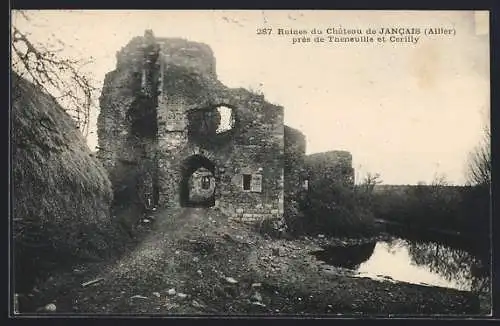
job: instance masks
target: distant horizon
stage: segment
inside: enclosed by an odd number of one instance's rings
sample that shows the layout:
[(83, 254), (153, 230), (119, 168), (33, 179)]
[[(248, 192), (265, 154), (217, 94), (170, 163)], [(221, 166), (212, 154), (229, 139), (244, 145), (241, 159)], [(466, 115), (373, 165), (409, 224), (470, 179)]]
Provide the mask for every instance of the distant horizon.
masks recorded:
[[(444, 176), (454, 185), (465, 184), (467, 156), (482, 139), (482, 129), (489, 126), (489, 39), (487, 11), (479, 15), (473, 11), (312, 11), (308, 10), (244, 11), (173, 11), (46, 10), (30, 12), (35, 25), (28, 25), (13, 14), (13, 22), (31, 33), (32, 39), (42, 43), (58, 38), (70, 45), (61, 54), (73, 58), (93, 58), (94, 62), (84, 70), (95, 78), (100, 93), (105, 74), (116, 68), (116, 53), (134, 37), (143, 35), (146, 29), (151, 29), (157, 38), (181, 38), (209, 45), (215, 55), (217, 76), (227, 87), (240, 87), (262, 93), (267, 101), (284, 107), (285, 124), (303, 133), (306, 138), (306, 154), (346, 150), (353, 155), (353, 167), (361, 179), (368, 173), (379, 173), (384, 184), (409, 185), (421, 182), (431, 183), (435, 175)], [(376, 28), (390, 26), (430, 26), (454, 28), (457, 36), (437, 39), (423, 39), (415, 44), (373, 45), (359, 44), (313, 44), (293, 45), (286, 37), (256, 35), (256, 28), (336, 28), (343, 27)], [(97, 102), (92, 111), (88, 145), (92, 152), (97, 144), (96, 121), (99, 108)]]

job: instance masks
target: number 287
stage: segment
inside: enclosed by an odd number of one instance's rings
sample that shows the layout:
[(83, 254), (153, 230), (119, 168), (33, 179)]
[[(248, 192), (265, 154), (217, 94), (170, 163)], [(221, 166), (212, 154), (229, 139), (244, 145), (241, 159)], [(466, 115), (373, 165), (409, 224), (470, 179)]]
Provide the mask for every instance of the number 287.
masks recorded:
[(272, 29), (270, 28), (260, 28), (258, 29), (257, 30), (257, 35), (271, 35), (272, 31)]

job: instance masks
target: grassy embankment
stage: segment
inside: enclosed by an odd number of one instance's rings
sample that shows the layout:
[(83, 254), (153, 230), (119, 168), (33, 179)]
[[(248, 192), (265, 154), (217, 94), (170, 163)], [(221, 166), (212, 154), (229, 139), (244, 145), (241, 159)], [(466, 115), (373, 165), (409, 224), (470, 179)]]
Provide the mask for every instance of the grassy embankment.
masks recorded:
[[(104, 169), (91, 154), (82, 136), (71, 118), (58, 104), (54, 98), (44, 93), (33, 84), (13, 74), (12, 83), (12, 180), (12, 219), (14, 291), (21, 294), (29, 293), (34, 285), (55, 272), (69, 267), (75, 263), (111, 258), (122, 250), (123, 244), (131, 241), (128, 232), (110, 213), (110, 205), (112, 197), (111, 185)], [(21, 295), (20, 302), (24, 304), (26, 296)]]

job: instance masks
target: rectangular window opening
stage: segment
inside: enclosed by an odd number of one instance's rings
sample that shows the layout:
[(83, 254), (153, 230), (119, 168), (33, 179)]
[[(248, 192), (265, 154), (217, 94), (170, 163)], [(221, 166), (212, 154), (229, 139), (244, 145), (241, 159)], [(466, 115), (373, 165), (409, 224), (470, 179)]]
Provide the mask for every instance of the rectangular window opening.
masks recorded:
[(251, 174), (243, 174), (243, 190), (251, 190), (251, 186), (252, 176)]

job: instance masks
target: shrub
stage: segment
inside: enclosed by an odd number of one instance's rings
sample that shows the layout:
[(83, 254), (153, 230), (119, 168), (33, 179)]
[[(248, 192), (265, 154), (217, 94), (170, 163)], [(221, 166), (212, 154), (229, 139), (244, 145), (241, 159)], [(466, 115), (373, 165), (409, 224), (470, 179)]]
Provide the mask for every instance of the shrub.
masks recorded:
[(12, 174), (12, 200), (15, 292), (30, 291), (37, 279), (45, 276), (56, 269), (86, 259), (102, 258), (111, 253), (111, 249), (120, 247), (126, 238), (122, 228), (109, 216), (109, 206), (112, 199), (111, 184), (104, 169), (97, 160), (90, 155), (90, 151), (73, 121), (52, 97), (40, 91), (36, 86), (13, 74), (12, 87), (12, 117), (13, 121), (12, 150), (13, 157)]
[(326, 180), (318, 180), (315, 184), (311, 186), (302, 207), (304, 214), (302, 224), (305, 232), (314, 234), (321, 233), (334, 236), (365, 236), (372, 235), (375, 231), (374, 217), (366, 200), (368, 197), (364, 194), (355, 191), (355, 187), (340, 183), (336, 184), (330, 182)]
[(300, 204), (297, 200), (289, 199), (286, 204), (284, 208), (284, 218), (287, 228), (288, 233), (295, 236), (298, 236), (304, 228), (303, 224), (304, 220), (304, 215), (301, 209)]

